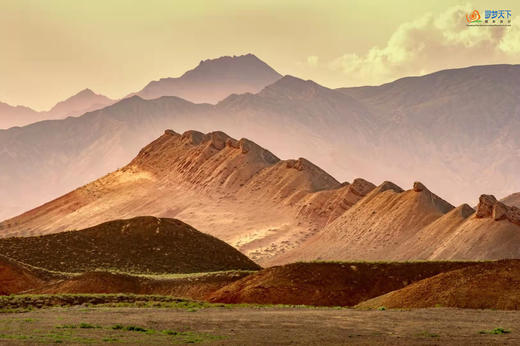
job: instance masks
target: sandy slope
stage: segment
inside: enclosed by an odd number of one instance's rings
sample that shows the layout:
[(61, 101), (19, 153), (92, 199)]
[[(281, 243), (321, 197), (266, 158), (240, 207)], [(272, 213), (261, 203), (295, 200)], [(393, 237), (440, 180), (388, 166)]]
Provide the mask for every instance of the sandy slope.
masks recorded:
[[(299, 259), (311, 260), (315, 259), (332, 260), (355, 260), (364, 259), (375, 260), (390, 259), (394, 256), (392, 252), (395, 247), (409, 238), (416, 232), (451, 210), (453, 206), (432, 193), (420, 183), (415, 183), (413, 190), (405, 191), (390, 182), (385, 182), (375, 189), (360, 201), (311, 238), (301, 247), (275, 260), (287, 263)], [(415, 253), (409, 253), (407, 258), (415, 258)]]
[(377, 308), (383, 306), (389, 308), (421, 308), (438, 306), (479, 309), (487, 309), (516, 310), (520, 309), (520, 296), (519, 292), (520, 282), (520, 260), (504, 260), (499, 262), (484, 263), (444, 273), (419, 281), (401, 289), (361, 303), (357, 307), (364, 308)]
[[(147, 215), (178, 218), (237, 247), (255, 260), (271, 257), (296, 246), (371, 190), (373, 185), (359, 178), (351, 184), (341, 184), (321, 169), (303, 158), (295, 160), (280, 160), (273, 154), (247, 139), (236, 140), (221, 132), (204, 133), (188, 131), (181, 135), (169, 130), (159, 138), (141, 150), (137, 157), (127, 166), (44, 205), (0, 224), (3, 236), (21, 236), (38, 235), (88, 227), (108, 220)], [(330, 204), (331, 200), (338, 201), (338, 205)]]
[(415, 183), (413, 190), (405, 191), (391, 183), (385, 182), (374, 190), (318, 233), (308, 239), (302, 246), (266, 262), (266, 264), (286, 263), (302, 259), (309, 260), (319, 259), (332, 260), (459, 260), (491, 260), (520, 257), (520, 212), (518, 208), (505, 205), (489, 195), (482, 195), (476, 212), (466, 204), (455, 208), (431, 192), (423, 184)]

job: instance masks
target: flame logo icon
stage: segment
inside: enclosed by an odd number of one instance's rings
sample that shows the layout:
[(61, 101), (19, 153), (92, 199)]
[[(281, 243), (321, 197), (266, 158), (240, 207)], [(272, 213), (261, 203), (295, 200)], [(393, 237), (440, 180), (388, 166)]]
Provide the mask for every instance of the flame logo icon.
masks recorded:
[(480, 22), (480, 18), (481, 18), (478, 10), (474, 10), (470, 15), (466, 14), (466, 19), (468, 23), (479, 22)]

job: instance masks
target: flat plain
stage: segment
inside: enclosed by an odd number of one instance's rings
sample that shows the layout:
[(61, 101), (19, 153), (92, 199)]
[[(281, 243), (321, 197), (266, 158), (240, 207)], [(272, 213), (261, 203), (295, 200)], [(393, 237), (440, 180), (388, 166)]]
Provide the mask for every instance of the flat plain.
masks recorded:
[(505, 311), (439, 308), (404, 310), (362, 310), (339, 308), (293, 307), (279, 306), (233, 306), (227, 305), (207, 307), (195, 305), (185, 307), (167, 307), (105, 306), (89, 307), (83, 306), (36, 309), (26, 312), (0, 313), (0, 344), (11, 344), (63, 343), (70, 344), (126, 343), (131, 344), (181, 344), (196, 343), (236, 345), (264, 344), (269, 345), (302, 344), (318, 345), (331, 344), (397, 345), (466, 344), (520, 344), (520, 314), (516, 311)]

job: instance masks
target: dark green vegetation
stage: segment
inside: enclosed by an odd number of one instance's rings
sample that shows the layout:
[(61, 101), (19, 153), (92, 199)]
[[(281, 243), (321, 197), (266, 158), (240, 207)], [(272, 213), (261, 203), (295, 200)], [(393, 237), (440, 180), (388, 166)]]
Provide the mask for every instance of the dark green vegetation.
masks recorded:
[[(318, 307), (301, 305), (267, 304), (232, 304), (212, 303), (176, 298), (170, 296), (150, 295), (118, 294), (63, 294), (49, 295), (44, 294), (40, 295), (20, 295), (0, 296), (0, 313), (10, 313), (27, 312), (47, 308), (81, 306), (87, 308), (92, 308), (96, 307), (103, 308), (125, 307), (132, 308), (154, 308), (177, 309), (189, 312), (195, 312), (203, 309), (212, 308), (279, 308), (290, 308), (313, 309)], [(65, 324), (61, 328), (73, 328), (72, 326)], [(331, 307), (334, 309), (341, 309), (341, 307)]]
[[(195, 311), (199, 309), (210, 307), (222, 307), (226, 305), (222, 304), (215, 304), (193, 301), (166, 296), (152, 295), (112, 294), (59, 294), (55, 295), (20, 295), (0, 296), (0, 313), (29, 311), (36, 309), (57, 307), (78, 306), (93, 307), (93, 306), (116, 307), (158, 307), (183, 309)], [(67, 328), (64, 324), (63, 328)]]
[[(0, 333), (0, 341), (6, 341), (13, 342), (18, 341), (30, 343), (68, 343), (93, 344), (110, 342), (131, 343), (144, 343), (148, 342), (159, 343), (199, 343), (222, 339), (226, 337), (207, 333), (202, 333), (190, 331), (159, 330), (131, 325), (126, 326), (119, 324), (111, 326), (105, 326), (95, 325), (86, 322), (82, 322), (78, 324), (71, 324), (56, 326), (57, 331), (31, 330), (26, 334), (14, 334)], [(141, 335), (127, 332), (133, 332), (145, 334), (145, 338)]]
[(29, 265), (54, 271), (78, 273), (97, 270), (112, 270), (130, 273), (180, 273), (209, 272), (225, 270), (256, 270), (261, 268), (233, 247), (216, 238), (198, 231), (181, 221), (173, 219), (149, 217), (137, 217), (132, 219), (111, 221), (80, 231), (71, 231), (41, 236), (0, 239), (0, 253), (11, 258)]
[(483, 334), (495, 334), (493, 335), (507, 334), (511, 333), (511, 331), (503, 328), (502, 327), (498, 327), (491, 330), (482, 330), (478, 333)]

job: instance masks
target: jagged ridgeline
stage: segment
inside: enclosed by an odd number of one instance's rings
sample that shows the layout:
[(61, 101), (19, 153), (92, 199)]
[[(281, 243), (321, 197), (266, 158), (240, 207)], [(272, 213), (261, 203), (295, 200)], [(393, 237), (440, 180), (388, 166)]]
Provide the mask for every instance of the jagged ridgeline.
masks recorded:
[(387, 180), (378, 186), (360, 178), (342, 183), (305, 158), (282, 160), (265, 148), (245, 138), (237, 140), (220, 131), (205, 133), (190, 130), (182, 134), (167, 129), (164, 134), (146, 146), (126, 166), (35, 209), (0, 224), (3, 236), (34, 236), (90, 227), (107, 221), (146, 215), (179, 219), (230, 244), (259, 264), (270, 265), (306, 260), (480, 260), (520, 257), (520, 226), (518, 222), (518, 209), (488, 196), (482, 196), (477, 213), (467, 204), (455, 207), (419, 182), (415, 182), (410, 190), (406, 190)]

